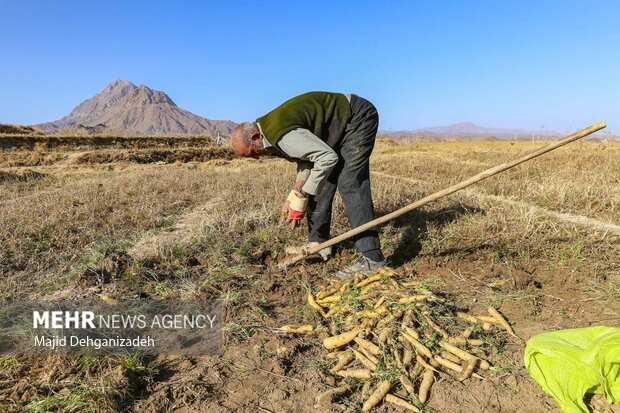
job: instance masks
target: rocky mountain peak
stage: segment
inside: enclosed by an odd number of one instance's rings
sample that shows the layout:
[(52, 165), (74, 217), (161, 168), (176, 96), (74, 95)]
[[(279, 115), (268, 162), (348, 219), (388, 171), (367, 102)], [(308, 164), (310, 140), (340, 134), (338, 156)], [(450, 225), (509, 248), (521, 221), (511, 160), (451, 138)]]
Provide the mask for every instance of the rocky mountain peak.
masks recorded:
[(144, 85), (140, 85), (129, 93), (126, 99), (130, 104), (138, 105), (161, 104), (169, 104), (175, 106), (177, 106), (168, 95), (163, 92), (154, 90)]
[(138, 134), (204, 134), (229, 136), (236, 125), (235, 123), (227, 120), (212, 120), (201, 117), (178, 107), (166, 93), (152, 89), (145, 85), (137, 86), (127, 80), (115, 80), (99, 93), (77, 106), (70, 114), (56, 121), (35, 125), (46, 133), (76, 132), (81, 133), (107, 133), (111, 131)]
[(91, 118), (105, 111), (109, 108), (113, 106), (130, 92), (136, 88), (134, 84), (128, 81), (120, 80), (116, 80), (107, 86), (104, 90), (78, 105), (69, 115), (71, 117), (80, 117), (87, 121)]

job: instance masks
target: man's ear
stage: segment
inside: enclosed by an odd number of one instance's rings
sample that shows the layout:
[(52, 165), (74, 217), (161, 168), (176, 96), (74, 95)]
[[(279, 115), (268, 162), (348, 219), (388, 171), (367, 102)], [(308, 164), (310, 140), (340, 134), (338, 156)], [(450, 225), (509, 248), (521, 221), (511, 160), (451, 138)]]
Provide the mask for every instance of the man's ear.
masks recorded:
[(262, 139), (260, 132), (260, 131), (257, 130), (253, 132), (250, 137), (252, 141), (256, 141), (260, 139)]

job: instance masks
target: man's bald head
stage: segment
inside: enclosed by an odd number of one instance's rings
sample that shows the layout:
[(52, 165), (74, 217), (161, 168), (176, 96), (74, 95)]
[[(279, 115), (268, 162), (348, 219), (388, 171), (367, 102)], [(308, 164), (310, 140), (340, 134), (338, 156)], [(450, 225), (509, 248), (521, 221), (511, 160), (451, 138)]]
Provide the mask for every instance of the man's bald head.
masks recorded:
[(258, 159), (259, 155), (266, 154), (262, 141), (259, 128), (256, 122), (243, 122), (234, 129), (231, 136), (231, 142), (234, 152), (241, 156), (250, 157)]

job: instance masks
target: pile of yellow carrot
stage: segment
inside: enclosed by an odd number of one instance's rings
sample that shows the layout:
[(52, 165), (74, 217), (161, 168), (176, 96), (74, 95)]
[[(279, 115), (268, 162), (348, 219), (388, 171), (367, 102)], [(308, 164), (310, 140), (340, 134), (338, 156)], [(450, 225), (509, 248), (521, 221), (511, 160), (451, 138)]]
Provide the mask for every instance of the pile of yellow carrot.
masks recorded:
[[(482, 373), (491, 368), (490, 363), (482, 357), (484, 341), (473, 337), (475, 331), (491, 330), (493, 325), (503, 328), (514, 336), (514, 332), (504, 317), (495, 308), (488, 308), (488, 315), (476, 316), (457, 311), (449, 315), (454, 319), (479, 325), (480, 329), (467, 325), (463, 332), (450, 334), (434, 316), (434, 309), (440, 307), (446, 309), (445, 300), (424, 287), (420, 280), (402, 279), (393, 270), (384, 268), (373, 274), (365, 276), (359, 275), (344, 282), (334, 279), (326, 286), (308, 296), (308, 304), (317, 311), (330, 331), (330, 336), (324, 339), (323, 346), (331, 352), (326, 356), (334, 362), (329, 372), (346, 379), (360, 379), (365, 381), (361, 391), (362, 411), (368, 411), (383, 401), (419, 413), (429, 397), (429, 392), (437, 374), (449, 374), (461, 382), (470, 378), (483, 379)], [(312, 325), (299, 327), (283, 326), (282, 330), (295, 333), (308, 333), (316, 330)], [(337, 388), (318, 396), (317, 400), (339, 394)]]

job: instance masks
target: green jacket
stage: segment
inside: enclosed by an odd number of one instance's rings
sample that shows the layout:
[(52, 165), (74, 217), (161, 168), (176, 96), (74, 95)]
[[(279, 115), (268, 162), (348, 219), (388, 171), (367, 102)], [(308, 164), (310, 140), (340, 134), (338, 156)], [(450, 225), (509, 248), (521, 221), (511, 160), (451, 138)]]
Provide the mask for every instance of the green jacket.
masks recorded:
[(257, 119), (265, 138), (275, 147), (283, 136), (294, 129), (303, 128), (308, 130), (325, 142), (332, 148), (336, 146), (342, 138), (346, 127), (351, 118), (351, 110), (349, 102), (344, 94), (327, 92), (309, 92), (292, 98), (265, 115)]

